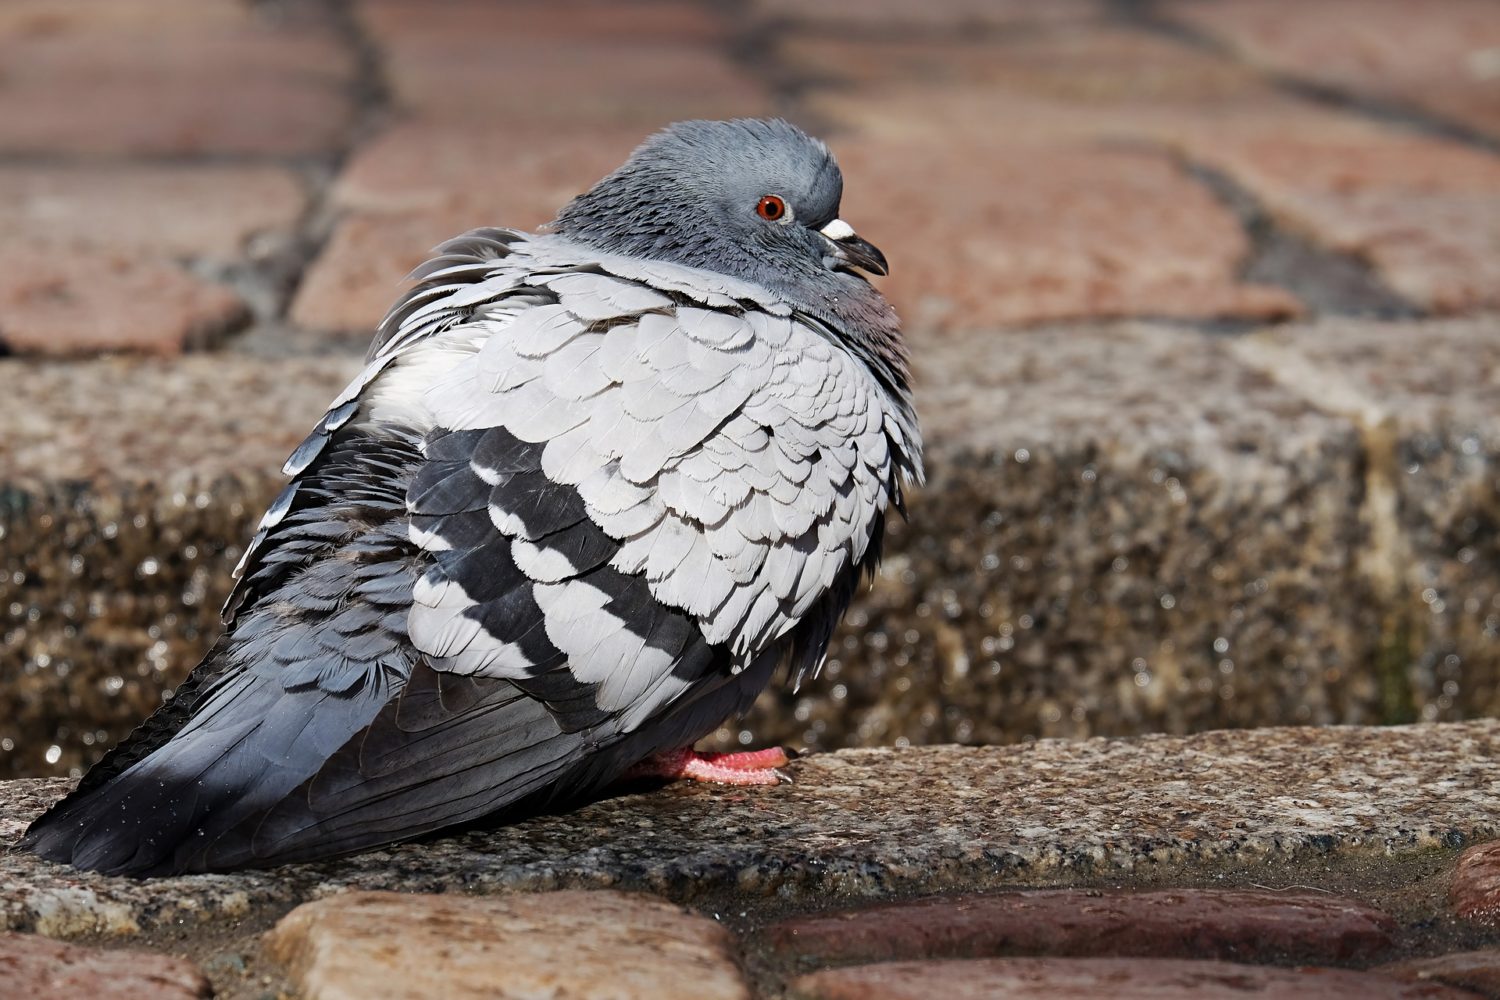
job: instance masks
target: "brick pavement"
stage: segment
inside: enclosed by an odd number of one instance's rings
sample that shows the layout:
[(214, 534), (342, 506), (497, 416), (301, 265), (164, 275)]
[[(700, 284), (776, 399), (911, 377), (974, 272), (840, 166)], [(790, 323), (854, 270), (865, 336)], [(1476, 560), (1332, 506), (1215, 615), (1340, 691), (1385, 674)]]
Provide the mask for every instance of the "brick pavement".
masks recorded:
[[(934, 478), (876, 585), (838, 637), (825, 677), (798, 695), (776, 692), (719, 744), (776, 738), (807, 745), (999, 740), (1228, 725), (1460, 718), (1500, 707), (1500, 408), (1500, 8), (1487, 0), (1158, 0), (936, 0), (928, 3), (462, 0), (12, 0), (0, 9), (0, 487), (0, 671), (19, 679), (0, 695), (0, 774), (64, 773), (81, 768), (172, 686), (211, 638), (225, 569), (275, 485), (278, 460), (345, 376), (407, 271), (435, 241), (476, 224), (540, 225), (654, 128), (680, 117), (783, 113), (827, 137), (846, 168), (848, 217), (892, 258), (886, 289), (908, 321), (932, 435)], [(963, 955), (1001, 965), (823, 973), (796, 986), (805, 995), (890, 995), (952, 975), (956, 989), (1089, 989), (1092, 975), (1194, 990), (1231, 980), (1265, 995), (1306, 989), (1305, 979), (1220, 966), (1183, 969), (1159, 942), (1106, 969)], [(1409, 946), (1379, 984), (1344, 970), (1326, 988), (1414, 996), (1437, 980), (1497, 996), (1494, 942), (1478, 930), (1469, 950), (1434, 958)], [(1471, 916), (1494, 911), (1485, 855), (1461, 865), (1454, 904)], [(1267, 961), (1273, 937), (1255, 932), (1239, 957)]]

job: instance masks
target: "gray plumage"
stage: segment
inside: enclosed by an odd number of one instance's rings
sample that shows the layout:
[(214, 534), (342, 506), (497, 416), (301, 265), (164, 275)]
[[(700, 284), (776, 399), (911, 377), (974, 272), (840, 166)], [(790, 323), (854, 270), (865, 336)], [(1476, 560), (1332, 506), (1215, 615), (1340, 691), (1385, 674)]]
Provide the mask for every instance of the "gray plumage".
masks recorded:
[[(24, 847), (83, 868), (136, 875), (260, 866), (355, 851), (485, 816), (525, 801), (559, 801), (592, 793), (647, 755), (690, 744), (751, 703), (780, 662), (799, 677), (815, 669), (859, 579), (876, 564), (887, 509), (920, 474), (920, 444), (896, 316), (855, 268), (884, 271), (884, 259), (837, 218), (843, 181), (827, 148), (782, 121), (684, 122), (649, 139), (623, 167), (566, 207), (545, 234), (482, 229), (444, 244), (379, 329), (365, 367), (286, 464), (292, 482), (262, 519), (226, 608), (227, 632), (176, 695), (26, 833)], [(757, 211), (770, 194), (786, 206), (776, 219)]]

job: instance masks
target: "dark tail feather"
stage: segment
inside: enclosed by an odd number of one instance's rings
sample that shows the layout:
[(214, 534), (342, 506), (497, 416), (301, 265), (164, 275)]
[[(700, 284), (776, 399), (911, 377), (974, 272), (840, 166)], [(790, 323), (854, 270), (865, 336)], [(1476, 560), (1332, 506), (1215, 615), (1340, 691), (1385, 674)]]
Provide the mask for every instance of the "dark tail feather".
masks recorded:
[(199, 713), (169, 743), (107, 782), (61, 803), (31, 826), (20, 846), (48, 859), (114, 875), (149, 876), (258, 867), (325, 858), (398, 841), (482, 817), (548, 787), (586, 755), (587, 734), (563, 732), (545, 705), (505, 681), (443, 675), (421, 662), (399, 695), (364, 690), (352, 698), (312, 690), (288, 693), (279, 683), (240, 673), (204, 698)]
[(587, 735), (564, 732), (546, 707), (505, 681), (443, 674), (422, 663), (398, 698), (386, 705), (369, 727), (333, 754), (315, 775), (254, 819), (213, 840), (194, 859), (194, 870), (220, 870), (325, 858), (404, 840), (483, 817), (550, 786), (566, 769), (586, 755)]
[(196, 869), (187, 860), (199, 844), (278, 801), (314, 772), (332, 752), (368, 722), (389, 695), (365, 689), (345, 698), (316, 690), (289, 693), (280, 683), (238, 671), (204, 697), (199, 712), (166, 743), (121, 772), (70, 796), (32, 824), (18, 846), (46, 859), (112, 875), (162, 875)]

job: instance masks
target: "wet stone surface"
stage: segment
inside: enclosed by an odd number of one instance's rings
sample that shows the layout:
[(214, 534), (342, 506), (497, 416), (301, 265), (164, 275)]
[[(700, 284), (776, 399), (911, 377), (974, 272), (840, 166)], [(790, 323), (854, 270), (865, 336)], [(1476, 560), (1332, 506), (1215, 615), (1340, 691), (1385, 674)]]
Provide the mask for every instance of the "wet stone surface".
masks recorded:
[(1290, 969), (1220, 962), (1161, 959), (1070, 959), (1021, 958), (945, 962), (892, 963), (824, 971), (802, 977), (792, 984), (791, 995), (798, 1000), (926, 1000), (934, 996), (965, 1000), (1085, 1000), (1105, 996), (1129, 1000), (1196, 1000), (1207, 997), (1252, 997), (1264, 1000), (1301, 1000), (1310, 996), (1335, 1000), (1458, 1000), (1475, 994), (1437, 984), (1407, 982), (1349, 970), (1307, 967)]
[(1449, 897), (1455, 913), (1462, 918), (1492, 924), (1500, 924), (1500, 842), (1472, 846), (1459, 857), (1450, 886)]
[(928, 898), (910, 902), (793, 919), (773, 926), (765, 933), (769, 945), (796, 964), (814, 965), (930, 958), (968, 958), (1013, 955), (1064, 956), (1147, 956), (1270, 962), (1275, 964), (1346, 963), (1376, 956), (1390, 948), (1397, 922), (1379, 910), (1325, 893), (1201, 889), (1192, 891), (1044, 890)]
[[(680, 785), (618, 796), (563, 814), (355, 856), (342, 861), (259, 872), (137, 881), (78, 873), (15, 852), (0, 858), (0, 926), (61, 936), (132, 934), (246, 919), (343, 888), (488, 893), (509, 889), (610, 888), (656, 892), (680, 902), (763, 900), (806, 907), (839, 899), (851, 902), (914, 892), (967, 891), (1102, 876), (1151, 878), (1218, 865), (1318, 858), (1381, 858), (1448, 849), (1500, 834), (1500, 721), (1401, 728), (1272, 729), (1126, 740), (1050, 741), (1011, 747), (841, 751), (792, 762), (793, 784), (747, 791)], [(0, 783), (0, 840), (11, 838), (70, 785), (55, 778)]]

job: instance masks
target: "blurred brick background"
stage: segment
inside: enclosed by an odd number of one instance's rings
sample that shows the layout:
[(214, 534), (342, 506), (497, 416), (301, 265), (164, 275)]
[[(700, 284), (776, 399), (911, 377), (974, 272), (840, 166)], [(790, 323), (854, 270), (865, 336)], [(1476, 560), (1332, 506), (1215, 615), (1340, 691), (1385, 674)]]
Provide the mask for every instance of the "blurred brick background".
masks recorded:
[[(862, 0), (626, 0), (7, 0), (0, 8), (0, 536), (0, 674), (11, 708), (0, 723), (0, 770), (34, 773), (77, 767), (157, 701), (209, 639), (228, 564), (275, 481), (275, 467), (346, 377), (405, 274), (439, 239), (482, 224), (534, 227), (617, 163), (652, 128), (686, 117), (783, 114), (829, 140), (847, 176), (843, 215), (892, 259), (886, 290), (907, 319), (927, 397), (937, 471), (927, 524), (973, 524), (982, 514), (938, 508), (968, 494), (943, 478), (944, 455), (1012, 456), (999, 483), (1022, 473), (1012, 418), (1050, 413), (1049, 392), (1005, 396), (1065, 356), (1077, 399), (1111, 401), (1067, 441), (1085, 478), (1119, 442), (1094, 440), (1115, 412), (1180, 434), (1119, 474), (1194, 490), (1193, 469), (1228, 487), (1206, 429), (1309, 407), (1326, 411), (1318, 446), (1341, 457), (1280, 494), (1249, 474), (1231, 526), (1171, 526), (1121, 605), (1137, 637), (1079, 653), (1106, 618), (1067, 633), (1055, 575), (999, 599), (993, 589), (1065, 558), (1043, 538), (990, 550), (956, 530), (897, 541), (897, 569), (857, 618), (877, 639), (842, 638), (821, 696), (856, 719), (835, 737), (831, 709), (793, 698), (766, 710), (797, 721), (756, 731), (812, 743), (971, 740), (1264, 722), (1431, 718), (1494, 710), (1499, 685), (1463, 672), (1496, 657), (1495, 418), (1500, 373), (1500, 5), (1490, 0)], [(1239, 531), (1284, 521), (1289, 505), (1309, 524), (1334, 511), (1318, 560), (1298, 564), (1295, 608), (1273, 567), (1234, 567)], [(1168, 591), (1170, 537), (1202, 528), (1228, 556), (1180, 572), (1249, 596), (1183, 639), (1188, 604)], [(1223, 647), (1268, 588), (1278, 619), (1266, 625), (1261, 667), (1291, 680), (1269, 708), (1240, 711)], [(1433, 496), (1469, 498), (1441, 516), (1392, 471), (1421, 436), (1453, 444), (1456, 465)], [(858, 707), (848, 672), (873, 658), (897, 711), (872, 689)], [(1256, 434), (1289, 448), (1309, 426), (1290, 417)], [(875, 627), (903, 593), (922, 621)], [(981, 664), (993, 665), (989, 700), (963, 701)], [(1076, 666), (1077, 689), (1044, 680), (1059, 656)], [(991, 366), (990, 383), (969, 385), (971, 361)], [(982, 392), (996, 405), (950, 419)], [(1121, 335), (1114, 320), (1144, 321), (1150, 330)], [(1111, 550), (1096, 571), (1127, 573)], [(1410, 385), (1418, 360), (1437, 368)]]

